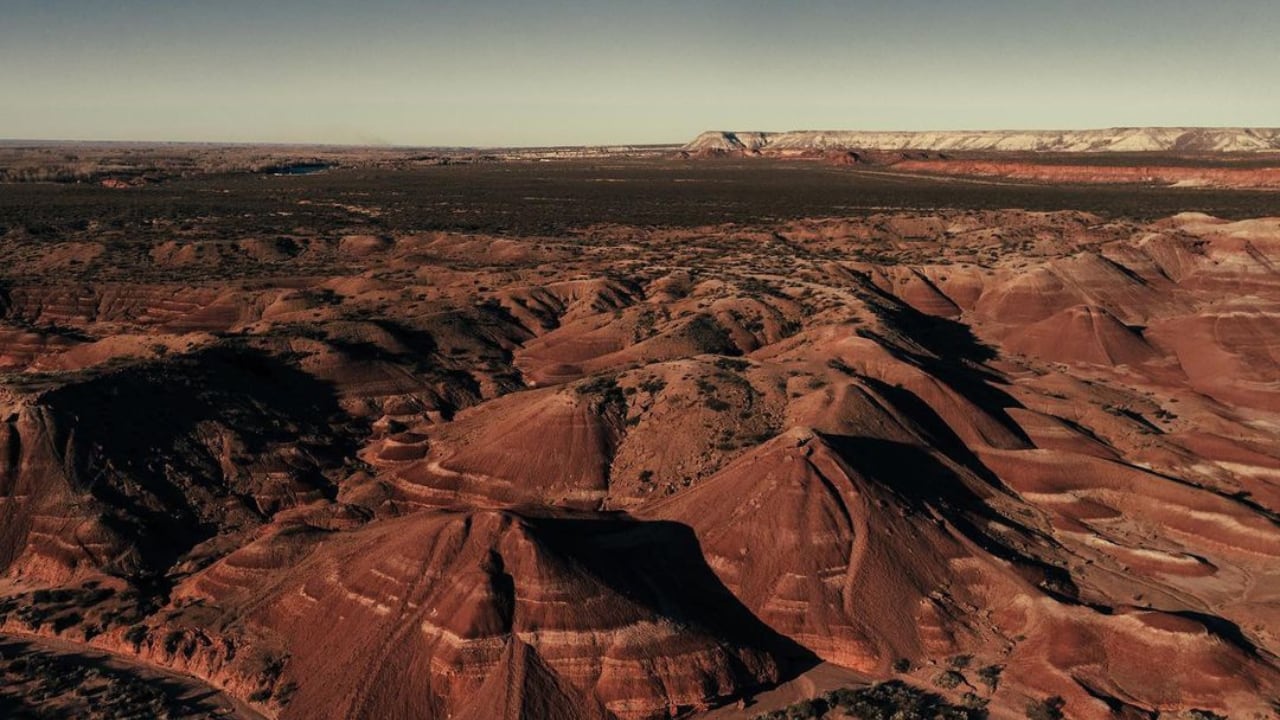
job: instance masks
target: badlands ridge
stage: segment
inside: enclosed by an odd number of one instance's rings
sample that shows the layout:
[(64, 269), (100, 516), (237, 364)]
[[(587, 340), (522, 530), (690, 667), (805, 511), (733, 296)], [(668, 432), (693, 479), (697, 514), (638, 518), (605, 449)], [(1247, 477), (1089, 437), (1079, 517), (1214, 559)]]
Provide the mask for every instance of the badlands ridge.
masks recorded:
[(1280, 152), (1280, 128), (1190, 128), (1135, 127), (1090, 130), (928, 131), (915, 132), (893, 131), (830, 131), (746, 132), (706, 131), (684, 146), (684, 151), (743, 151), (783, 153), (803, 151), (851, 149), (882, 150), (921, 150), (943, 152), (1045, 152), (1068, 153), (1104, 152), (1169, 152), (1194, 153)]
[[(690, 222), (778, 177), (722, 164), (667, 160), (605, 165), (538, 163), (286, 176), (221, 174), (119, 188), (88, 184), (5, 185), (0, 202), (0, 713), (8, 716), (633, 720), (750, 718), (789, 707), (790, 718), (1049, 718), (1273, 718), (1280, 684), (1280, 219), (970, 208), (941, 180), (924, 186), (937, 208), (848, 209), (739, 222)], [(854, 170), (794, 163), (787, 181), (843, 188)], [(655, 222), (608, 222), (621, 206), (661, 214)], [(1195, 205), (1206, 189), (1136, 196)], [(556, 219), (584, 212), (598, 222), (542, 232)], [(1093, 197), (1035, 190), (1038, 203)], [(903, 181), (869, 175), (892, 199)]]

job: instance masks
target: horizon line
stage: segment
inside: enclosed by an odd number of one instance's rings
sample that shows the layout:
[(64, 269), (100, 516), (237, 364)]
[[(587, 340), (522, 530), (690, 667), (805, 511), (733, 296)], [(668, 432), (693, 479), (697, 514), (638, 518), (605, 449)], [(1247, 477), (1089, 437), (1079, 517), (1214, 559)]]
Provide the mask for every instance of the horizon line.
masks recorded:
[(900, 129), (816, 128), (795, 128), (784, 130), (761, 130), (708, 129), (697, 132), (691, 139), (662, 142), (612, 142), (525, 144), (464, 144), (358, 143), (314, 141), (187, 139), (145, 139), (141, 138), (119, 139), (19, 137), (0, 137), (0, 145), (31, 144), (66, 145), (70, 144), (101, 145), (251, 147), (360, 149), (474, 151), (629, 147), (638, 148), (658, 148), (682, 146), (706, 134), (738, 134), (753, 133), (777, 135), (792, 133), (866, 133), (891, 134), (982, 133), (1061, 133), (1130, 130), (1224, 130), (1280, 132), (1280, 126), (1224, 125), (1115, 125), (1071, 128), (964, 128), (916, 130)]

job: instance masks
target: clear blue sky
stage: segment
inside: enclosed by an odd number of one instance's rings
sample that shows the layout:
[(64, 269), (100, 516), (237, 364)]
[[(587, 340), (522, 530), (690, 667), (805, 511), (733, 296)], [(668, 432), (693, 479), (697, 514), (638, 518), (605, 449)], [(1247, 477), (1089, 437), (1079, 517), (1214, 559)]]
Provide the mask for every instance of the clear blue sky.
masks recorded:
[(1079, 128), (1121, 125), (1280, 125), (1280, 0), (903, 0), (876, 2), (817, 0), (540, 0), (355, 1), (310, 0), (0, 0), (0, 138), (262, 141), (463, 145), (509, 145), (684, 141), (703, 129), (894, 129)]

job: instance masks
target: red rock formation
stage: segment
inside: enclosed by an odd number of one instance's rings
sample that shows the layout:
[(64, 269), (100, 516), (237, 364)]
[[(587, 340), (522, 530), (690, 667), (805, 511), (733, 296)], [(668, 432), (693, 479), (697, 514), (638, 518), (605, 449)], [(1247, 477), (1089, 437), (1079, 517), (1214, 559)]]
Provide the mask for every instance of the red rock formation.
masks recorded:
[[(931, 687), (943, 671), (969, 684), (934, 688), (956, 702), (967, 689), (990, 699), (993, 717), (1019, 714), (1028, 699), (1062, 695), (1072, 718), (1207, 710), (1263, 715), (1280, 684), (1276, 663), (1280, 392), (1280, 222), (1186, 214), (1150, 222), (1078, 212), (974, 211), (903, 212), (700, 228), (598, 226), (552, 238), (398, 230), (393, 202), (384, 227), (344, 221), (321, 232), (247, 233), (212, 219), (122, 242), (89, 231), (43, 247), (20, 232), (4, 245), (0, 403), (0, 628), (105, 648), (131, 661), (198, 676), (272, 717), (540, 717), (595, 720), (697, 716), (723, 703), (798, 693), (831, 667)], [(977, 667), (1004, 666), (997, 688), (979, 684)]]

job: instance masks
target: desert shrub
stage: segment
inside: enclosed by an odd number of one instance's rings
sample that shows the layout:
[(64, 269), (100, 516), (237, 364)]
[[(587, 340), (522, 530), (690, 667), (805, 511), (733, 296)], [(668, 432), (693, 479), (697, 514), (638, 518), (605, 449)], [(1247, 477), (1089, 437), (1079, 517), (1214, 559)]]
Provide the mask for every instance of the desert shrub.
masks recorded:
[(749, 361), (737, 358), (731, 358), (721, 357), (714, 360), (714, 365), (719, 369), (728, 371), (741, 372), (750, 368), (751, 364)]
[(74, 612), (59, 616), (52, 621), (52, 628), (55, 633), (59, 633), (74, 626), (82, 621), (82, 616), (78, 613)]
[(297, 690), (297, 684), (291, 680), (280, 685), (275, 692), (275, 700), (281, 705), (287, 705), (291, 700)]
[(960, 673), (953, 670), (948, 670), (937, 676), (934, 681), (935, 685), (947, 689), (952, 689), (957, 687), (961, 684), (965, 682), (964, 676)]
[(174, 630), (166, 634), (163, 640), (163, 645), (165, 652), (169, 655), (175, 655), (180, 647), (183, 637), (180, 631)]
[(741, 351), (732, 341), (728, 332), (711, 317), (703, 315), (697, 317), (688, 324), (686, 332), (700, 352), (722, 355), (740, 355)]
[(616, 381), (616, 377), (604, 376), (594, 378), (576, 388), (577, 394), (584, 396), (595, 396), (600, 398), (597, 410), (602, 411), (611, 406), (626, 406), (626, 397)]
[(29, 627), (34, 628), (41, 628), (53, 613), (50, 608), (33, 605), (28, 606), (20, 607), (16, 612), (17, 618)]
[(639, 388), (643, 391), (651, 395), (655, 395), (661, 392), (666, 387), (666, 381), (660, 377), (656, 376), (646, 379), (639, 384)]
[(977, 671), (978, 677), (992, 692), (997, 688), (1001, 674), (1003, 670), (1003, 666), (997, 665), (988, 665), (981, 668)]
[(1030, 720), (1063, 720), (1064, 716), (1063, 709), (1066, 703), (1064, 699), (1059, 696), (1054, 696), (1043, 700), (1029, 702), (1026, 708), (1026, 717)]
[(260, 677), (265, 684), (272, 685), (280, 678), (288, 661), (288, 654), (283, 655), (271, 654), (266, 657), (263, 662), (263, 667), (260, 673)]
[(984, 720), (987, 715), (985, 707), (967, 707), (950, 704), (939, 696), (899, 681), (890, 681), (865, 688), (835, 690), (826, 696), (829, 705), (837, 707), (857, 720)]
[(707, 408), (717, 412), (725, 412), (733, 407), (728, 403), (714, 396), (707, 396), (704, 401), (704, 404)]
[(147, 637), (148, 629), (142, 625), (134, 625), (127, 630), (124, 634), (124, 639), (133, 645), (135, 652), (138, 650)]
[(856, 375), (856, 371), (843, 361), (838, 358), (830, 358), (827, 362), (828, 367), (843, 374), (852, 376)]
[(804, 700), (789, 706), (787, 713), (788, 720), (805, 720), (818, 717), (825, 711), (825, 703), (813, 700)]
[(830, 707), (824, 699), (806, 699), (782, 709), (756, 715), (752, 720), (815, 720), (823, 716)]
[(272, 693), (270, 688), (260, 688), (249, 695), (249, 700), (253, 702), (263, 703), (271, 699)]

